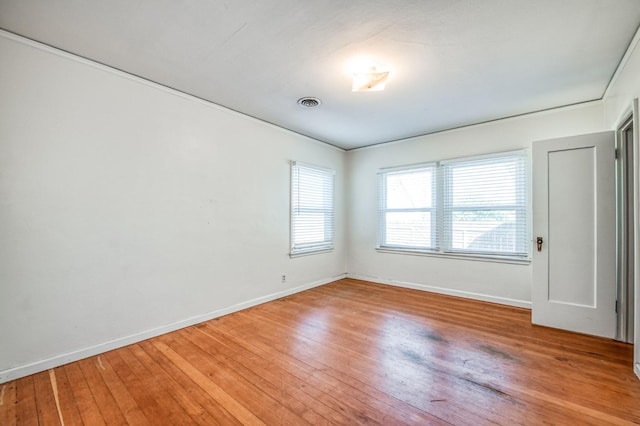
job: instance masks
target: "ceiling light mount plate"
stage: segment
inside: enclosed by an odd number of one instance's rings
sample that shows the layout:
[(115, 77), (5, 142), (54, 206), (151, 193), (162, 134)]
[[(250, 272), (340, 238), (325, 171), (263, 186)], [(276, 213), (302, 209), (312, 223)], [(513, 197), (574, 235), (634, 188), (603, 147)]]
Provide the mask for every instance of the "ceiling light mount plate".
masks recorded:
[(313, 97), (303, 97), (299, 99), (298, 99), (297, 103), (302, 107), (308, 109), (319, 107), (322, 103), (320, 99)]

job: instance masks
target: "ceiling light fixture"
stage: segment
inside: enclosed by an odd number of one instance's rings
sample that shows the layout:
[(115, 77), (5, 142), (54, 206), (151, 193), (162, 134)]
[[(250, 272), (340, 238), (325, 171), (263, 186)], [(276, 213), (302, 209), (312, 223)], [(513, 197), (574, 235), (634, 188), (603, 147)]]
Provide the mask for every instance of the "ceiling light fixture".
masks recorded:
[(389, 76), (389, 71), (385, 69), (380, 69), (380, 67), (372, 66), (366, 71), (362, 71), (354, 72), (353, 75), (352, 91), (356, 92), (369, 91), (380, 91), (384, 89)]

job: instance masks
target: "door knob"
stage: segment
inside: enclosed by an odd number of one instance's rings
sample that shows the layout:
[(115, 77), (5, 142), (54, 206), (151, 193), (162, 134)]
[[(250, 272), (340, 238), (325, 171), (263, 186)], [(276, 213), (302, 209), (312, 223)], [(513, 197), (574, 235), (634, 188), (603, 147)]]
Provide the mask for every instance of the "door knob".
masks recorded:
[(536, 241), (537, 243), (537, 251), (540, 252), (541, 252), (542, 249), (543, 239), (542, 237), (537, 237)]

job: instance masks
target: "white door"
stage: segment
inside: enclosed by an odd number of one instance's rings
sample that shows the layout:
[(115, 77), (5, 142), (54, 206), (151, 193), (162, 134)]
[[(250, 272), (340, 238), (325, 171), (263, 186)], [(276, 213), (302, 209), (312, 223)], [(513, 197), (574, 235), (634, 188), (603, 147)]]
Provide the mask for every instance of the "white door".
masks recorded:
[(615, 165), (614, 132), (601, 132), (592, 134), (533, 142), (533, 255), (532, 322), (536, 324), (610, 338), (614, 338), (616, 333), (616, 276)]

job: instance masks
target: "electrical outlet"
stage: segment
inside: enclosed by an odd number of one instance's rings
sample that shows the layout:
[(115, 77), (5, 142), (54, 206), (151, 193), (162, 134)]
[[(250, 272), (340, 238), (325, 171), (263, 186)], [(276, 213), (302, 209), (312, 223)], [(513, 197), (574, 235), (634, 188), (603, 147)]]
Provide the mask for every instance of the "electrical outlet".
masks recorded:
[(282, 275), (281, 277), (281, 281), (282, 283), (286, 283), (286, 275)]

